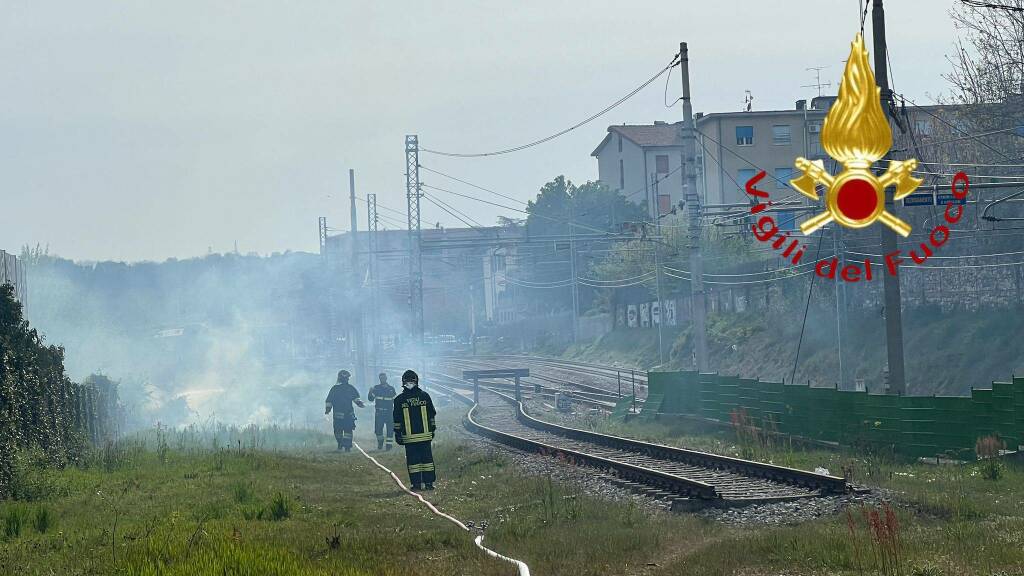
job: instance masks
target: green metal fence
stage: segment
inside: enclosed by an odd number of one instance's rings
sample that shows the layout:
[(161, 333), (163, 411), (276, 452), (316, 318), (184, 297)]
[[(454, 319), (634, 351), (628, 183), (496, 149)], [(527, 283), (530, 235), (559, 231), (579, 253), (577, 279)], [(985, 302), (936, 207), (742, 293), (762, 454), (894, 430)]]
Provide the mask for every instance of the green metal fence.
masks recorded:
[(648, 376), (649, 398), (657, 400), (644, 408), (662, 415), (686, 415), (727, 422), (742, 414), (753, 424), (771, 430), (815, 440), (834, 442), (844, 445), (887, 449), (910, 457), (932, 457), (937, 456), (972, 457), (977, 438), (997, 434), (1010, 449), (1016, 449), (1024, 437), (1024, 378), (1016, 377), (1010, 382), (994, 382), (991, 389), (974, 389), (969, 397), (931, 397), (881, 395), (761, 381), (708, 373), (682, 372), (650, 372)]

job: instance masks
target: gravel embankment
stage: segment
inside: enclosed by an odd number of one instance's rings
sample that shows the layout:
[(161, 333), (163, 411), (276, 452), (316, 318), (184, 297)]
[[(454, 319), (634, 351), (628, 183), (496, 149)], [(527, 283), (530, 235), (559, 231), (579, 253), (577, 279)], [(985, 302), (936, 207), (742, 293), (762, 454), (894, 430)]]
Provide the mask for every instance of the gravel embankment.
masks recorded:
[[(625, 490), (594, 469), (572, 465), (549, 457), (522, 451), (475, 435), (460, 427), (460, 437), (484, 450), (497, 450), (509, 457), (519, 470), (528, 475), (541, 475), (549, 477), (553, 480), (574, 486), (587, 495), (615, 501), (631, 501), (637, 505), (652, 512), (666, 512), (670, 507), (670, 502)], [(709, 507), (692, 513), (707, 519), (731, 525), (779, 525), (794, 524), (818, 518), (839, 514), (849, 507), (859, 507), (863, 505), (879, 505), (893, 500), (892, 496), (877, 490), (866, 493), (858, 493), (731, 508), (719, 508)], [(541, 406), (528, 406), (533, 402), (527, 401), (527, 409), (535, 414), (546, 410)], [(564, 424), (573, 425), (570, 416)]]

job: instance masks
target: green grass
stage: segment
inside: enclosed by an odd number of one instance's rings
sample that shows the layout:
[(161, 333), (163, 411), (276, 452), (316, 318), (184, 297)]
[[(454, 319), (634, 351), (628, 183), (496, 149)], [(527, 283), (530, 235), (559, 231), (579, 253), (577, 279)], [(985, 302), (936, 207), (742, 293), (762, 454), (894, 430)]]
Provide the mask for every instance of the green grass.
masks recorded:
[[(108, 455), (91, 460), (88, 466), (47, 472), (50, 488), (29, 501), (0, 502), (0, 562), (5, 574), (314, 574), (509, 575), (513, 568), (480, 553), (468, 535), (402, 493), (386, 475), (357, 453), (341, 454), (331, 450), (331, 437), (309, 433), (277, 450), (239, 448), (198, 436), (180, 442), (175, 433), (166, 432), (162, 443), (149, 438), (106, 448)], [(853, 537), (843, 516), (792, 526), (765, 528), (733, 528), (688, 515), (654, 513), (633, 504), (598, 499), (546, 477), (526, 475), (500, 453), (470, 445), (452, 432), (459, 415), (441, 412), (442, 432), (434, 448), (439, 471), (438, 490), (428, 495), (441, 509), (475, 525), (488, 524), (486, 543), (497, 551), (526, 561), (535, 574), (593, 575), (876, 574), (871, 540), (859, 515)], [(904, 574), (977, 574), (1012, 573), (1024, 563), (1024, 474), (1012, 465), (998, 482), (983, 480), (968, 468), (953, 482), (951, 469), (881, 463), (876, 473), (879, 484), (899, 491), (906, 505), (897, 512), (904, 538)], [(843, 455), (791, 451), (778, 457), (820, 465), (839, 463)], [(405, 478), (401, 450), (381, 454), (378, 459)], [(362, 425), (356, 439), (368, 447), (375, 444)], [(651, 429), (643, 433), (656, 436), (680, 431)], [(713, 436), (706, 442), (729, 442)]]

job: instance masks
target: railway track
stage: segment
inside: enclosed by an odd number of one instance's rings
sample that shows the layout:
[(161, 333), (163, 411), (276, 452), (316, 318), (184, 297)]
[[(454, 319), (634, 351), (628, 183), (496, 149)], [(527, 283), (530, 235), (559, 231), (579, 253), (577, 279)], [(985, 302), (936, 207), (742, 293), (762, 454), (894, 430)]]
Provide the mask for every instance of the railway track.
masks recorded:
[[(576, 399), (597, 406), (610, 409), (621, 398), (616, 392), (602, 387), (582, 383), (564, 378), (557, 378), (550, 375), (544, 367), (539, 372), (535, 366), (526, 364), (517, 364), (511, 360), (500, 362), (491, 360), (446, 358), (439, 361), (439, 369), (448, 376), (456, 379), (461, 382), (461, 375), (463, 370), (474, 370), (511, 367), (529, 367), (532, 375), (522, 379), (523, 389), (528, 391), (539, 390), (543, 393), (554, 395), (563, 390), (571, 392)], [(512, 385), (500, 384), (495, 384), (491, 381), (488, 386), (501, 389)]]
[[(610, 378), (593, 379), (593, 372), (582, 372), (583, 368), (561, 367), (549, 362), (541, 362), (515, 357), (481, 357), (468, 359), (464, 358), (445, 358), (438, 361), (439, 367), (460, 372), (452, 376), (462, 377), (461, 370), (475, 370), (499, 368), (529, 368), (530, 375), (522, 380), (524, 384), (531, 387), (539, 385), (544, 389), (567, 389), (574, 393), (593, 400), (613, 403), (620, 398), (613, 371)], [(631, 391), (632, 382), (628, 381), (622, 383), (627, 396)], [(582, 381), (581, 375), (586, 376), (590, 381)], [(645, 381), (637, 387), (647, 388)]]
[(506, 394), (488, 389), (481, 390), (480, 404), (474, 405), (468, 397), (444, 384), (437, 384), (450, 391), (453, 397), (472, 406), (464, 421), (468, 429), (498, 442), (524, 450), (558, 457), (595, 468), (604, 476), (622, 486), (670, 502), (673, 509), (684, 510), (710, 506), (734, 506), (796, 500), (846, 492), (849, 487), (844, 479), (795, 469), (655, 444), (560, 426), (533, 418), (526, 413), (522, 405)]

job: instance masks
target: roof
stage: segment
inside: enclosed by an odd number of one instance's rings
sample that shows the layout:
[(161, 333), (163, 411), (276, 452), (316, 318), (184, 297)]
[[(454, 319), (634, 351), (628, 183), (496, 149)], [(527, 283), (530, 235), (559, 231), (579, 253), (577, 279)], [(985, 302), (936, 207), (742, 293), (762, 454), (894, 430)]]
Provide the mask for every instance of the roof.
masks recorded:
[(665, 147), (682, 146), (681, 127), (682, 121), (671, 124), (658, 122), (653, 124), (639, 125), (614, 125), (608, 127), (608, 134), (591, 154), (596, 157), (611, 138), (612, 133), (616, 133), (628, 140), (641, 147)]

